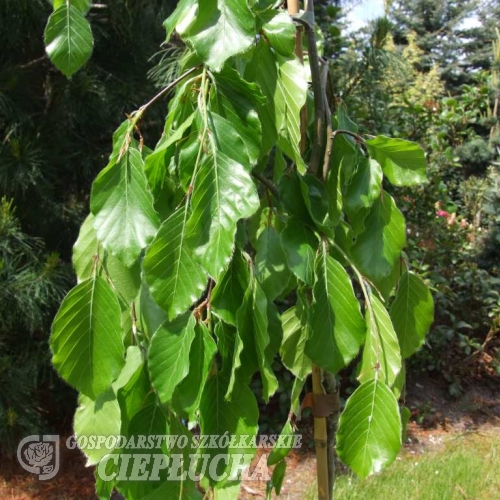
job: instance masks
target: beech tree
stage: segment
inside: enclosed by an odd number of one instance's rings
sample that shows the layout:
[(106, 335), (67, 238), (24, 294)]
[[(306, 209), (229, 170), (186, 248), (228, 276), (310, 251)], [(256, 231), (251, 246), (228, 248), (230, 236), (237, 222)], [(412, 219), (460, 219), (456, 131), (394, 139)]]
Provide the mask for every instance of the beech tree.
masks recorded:
[[(65, 297), (52, 327), (51, 344), (54, 365), (61, 376), (81, 393), (74, 423), (76, 436), (192, 435), (190, 429), (198, 428), (201, 435), (219, 436), (218, 448), (183, 449), (187, 470), (189, 454), (227, 457), (218, 463), (216, 476), (202, 478), (199, 487), (216, 498), (237, 498), (240, 485), (238, 478), (226, 476), (230, 456), (243, 451), (234, 444), (240, 436), (256, 436), (259, 410), (248, 382), (258, 373), (262, 380), (264, 400), (268, 401), (279, 386), (271, 365), (277, 355), (295, 377), (290, 414), (281, 434), (290, 436), (306, 379), (312, 373), (312, 399), (318, 467), (318, 493), (321, 500), (332, 495), (334, 437), (339, 458), (363, 478), (392, 463), (401, 447), (403, 427), (409, 412), (397, 404), (404, 382), (404, 360), (421, 346), (434, 314), (430, 292), (404, 259), (405, 221), (394, 200), (390, 186), (410, 186), (425, 182), (425, 158), (420, 146), (404, 140), (362, 135), (343, 107), (327, 90), (328, 64), (318, 56), (312, 0), (303, 11), (291, 0), (286, 12), (276, 0), (182, 0), (164, 24), (168, 40), (175, 30), (186, 45), (179, 77), (131, 115), (115, 132), (109, 162), (93, 182), (89, 213), (74, 248), (73, 262), (80, 283)], [(48, 23), (45, 36), (49, 58), (68, 77), (89, 59), (92, 48), (92, 30), (86, 19), (87, 0), (60, 0)], [(128, 499), (197, 498), (202, 496), (189, 476), (182, 481), (168, 480), (168, 469), (160, 471), (160, 481), (127, 481), (112, 472), (124, 448), (111, 450), (117, 461), (106, 461), (110, 482), (97, 477), (97, 495), (107, 499), (115, 487)], [(147, 148), (140, 133), (141, 121), (152, 104), (173, 90), (163, 134), (154, 149)], [(340, 414), (339, 391), (336, 379), (340, 369), (357, 362), (359, 384)], [(281, 490), (289, 448), (274, 448), (267, 462), (275, 467), (267, 492)], [(96, 465), (110, 450), (82, 446), (90, 465)], [(171, 455), (176, 450), (162, 445), (145, 453)], [(245, 455), (248, 464), (256, 449), (248, 448)]]

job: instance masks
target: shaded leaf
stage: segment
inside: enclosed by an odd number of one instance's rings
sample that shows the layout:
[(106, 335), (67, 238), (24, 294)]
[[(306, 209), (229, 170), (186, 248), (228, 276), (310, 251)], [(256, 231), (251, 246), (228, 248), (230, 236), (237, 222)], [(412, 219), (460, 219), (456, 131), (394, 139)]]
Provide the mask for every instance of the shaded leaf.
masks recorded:
[(95, 465), (106, 455), (113, 451), (104, 446), (97, 447), (92, 445), (92, 441), (87, 440), (91, 436), (119, 436), (121, 431), (121, 418), (120, 407), (112, 389), (109, 389), (98, 396), (95, 401), (83, 395), (79, 396), (79, 404), (74, 417), (74, 428), (76, 439), (87, 437), (82, 442), (88, 445), (79, 447), (87, 457), (86, 466)]
[(290, 279), (290, 270), (288, 269), (286, 256), (281, 246), (280, 240), (280, 236), (274, 227), (270, 226), (266, 226), (260, 234), (257, 242), (254, 263), (256, 276), (262, 288), (270, 300), (273, 300), (281, 294), (285, 289)]
[[(267, 314), (268, 300), (258, 282), (255, 279), (246, 292), (243, 303), (237, 314), (237, 318), (238, 336), (242, 343), (242, 349), (239, 360), (235, 359), (234, 370), (240, 367), (244, 377), (238, 379), (248, 381), (248, 376), (251, 376), (257, 366), (260, 370), (263, 386), (263, 397), (266, 402), (277, 389), (278, 383), (271, 367), (271, 361), (266, 351), (270, 342), (269, 329), (269, 322)], [(231, 395), (234, 396), (234, 388)]]
[(215, 75), (215, 80), (217, 87), (217, 101), (219, 113), (233, 126), (234, 133), (238, 135), (243, 145), (241, 153), (248, 157), (247, 161), (242, 162), (233, 157), (249, 170), (259, 160), (262, 138), (262, 133), (260, 120), (257, 108), (265, 103), (265, 99), (256, 83), (252, 83), (243, 79), (236, 70), (226, 66), (221, 72)]
[(160, 326), (152, 338), (148, 353), (149, 360), (148, 364), (152, 384), (155, 388), (161, 401), (165, 403), (170, 401), (175, 389), (185, 378), (189, 372), (190, 355), (191, 345), (195, 336), (195, 329), (196, 321), (192, 313), (189, 311), (171, 322)]
[(235, 326), (236, 324), (236, 313), (243, 302), (244, 295), (250, 284), (250, 274), (248, 264), (239, 250), (236, 250), (229, 266), (222, 276), (220, 280), (214, 288), (212, 292), (211, 305), (216, 314), (225, 321)]
[(379, 197), (374, 203), (364, 222), (365, 228), (358, 236), (351, 250), (351, 254), (357, 266), (363, 274), (375, 282), (388, 276), (399, 258), (406, 241), (405, 219), (396, 206), (392, 197), (384, 192), (383, 197)]
[(200, 321), (195, 328), (195, 335), (191, 347), (189, 355), (189, 371), (187, 375), (175, 389), (173, 400), (173, 406), (189, 416), (192, 421), (194, 418), (194, 414), (198, 409), (200, 402), (203, 389), (208, 376), (214, 355), (217, 351), (217, 347), (204, 323)]
[(187, 240), (187, 226), (188, 212), (187, 207), (178, 209), (164, 222), (151, 245), (146, 253), (143, 264), (146, 281), (149, 285), (151, 294), (155, 301), (167, 312), (171, 320), (183, 312), (196, 301), (206, 287), (206, 276), (193, 258), (192, 250)]
[[(201, 434), (221, 436), (225, 433), (236, 437), (238, 443), (240, 435), (251, 436), (256, 436), (259, 411), (255, 397), (248, 385), (237, 383), (231, 401), (224, 398), (228, 388), (228, 380), (219, 373), (209, 378), (204, 389), (200, 405), (200, 422)], [(208, 454), (212, 457), (217, 456), (227, 456), (229, 460), (220, 459), (217, 464), (216, 471), (218, 475), (222, 475), (227, 470), (232, 454), (245, 454), (246, 463), (249, 463), (255, 452), (255, 448), (245, 448), (239, 447), (233, 448), (223, 447), (201, 449), (200, 452)]]
[(377, 161), (362, 157), (358, 163), (357, 169), (350, 181), (343, 199), (346, 210), (350, 212), (356, 212), (362, 208), (370, 208), (374, 202), (381, 194), (383, 173), (381, 168)]
[(288, 220), (284, 229), (281, 233), (281, 245), (287, 258), (288, 266), (297, 277), (308, 285), (312, 285), (314, 278), (314, 265), (315, 255), (318, 245), (318, 239), (312, 230), (301, 222), (295, 217), (291, 216)]
[(307, 376), (312, 370), (312, 363), (304, 351), (308, 332), (306, 323), (307, 315), (300, 308), (298, 304), (284, 312), (281, 317), (283, 328), (283, 341), (280, 350), (282, 361), (286, 368), (292, 372), (298, 379), (305, 380)]
[(192, 197), (192, 213), (188, 225), (197, 258), (206, 271), (217, 280), (221, 272), (228, 266), (233, 252), (237, 220), (249, 217), (259, 208), (259, 201), (255, 184), (243, 167), (220, 152), (214, 147), (213, 154), (205, 158), (196, 177)]

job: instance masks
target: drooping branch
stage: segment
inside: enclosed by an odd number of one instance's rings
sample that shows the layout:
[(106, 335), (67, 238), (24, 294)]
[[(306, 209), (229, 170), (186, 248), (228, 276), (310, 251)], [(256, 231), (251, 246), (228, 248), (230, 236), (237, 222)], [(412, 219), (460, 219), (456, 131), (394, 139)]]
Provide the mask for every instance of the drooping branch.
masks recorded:
[[(309, 66), (310, 64), (312, 85), (314, 96), (315, 115), (314, 120), (314, 129), (312, 149), (309, 165), (309, 169), (314, 175), (318, 172), (324, 148), (326, 135), (326, 117), (325, 94), (322, 83), (320, 68), (319, 58), (317, 50), (316, 39), (314, 28), (309, 22), (301, 18), (294, 17), (295, 21), (304, 26), (307, 39)], [(313, 15), (314, 4), (313, 0), (307, 1), (307, 10)]]

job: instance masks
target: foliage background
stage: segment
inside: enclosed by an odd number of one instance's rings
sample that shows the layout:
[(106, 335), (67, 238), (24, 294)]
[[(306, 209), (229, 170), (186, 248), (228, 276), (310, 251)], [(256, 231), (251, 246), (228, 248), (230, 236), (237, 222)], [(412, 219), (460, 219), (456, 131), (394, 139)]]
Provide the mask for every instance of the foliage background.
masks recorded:
[[(78, 229), (87, 214), (91, 182), (107, 161), (113, 132), (128, 113), (147, 100), (168, 75), (156, 65), (170, 55), (159, 47), (164, 39), (163, 22), (177, 2), (160, 0), (131, 2), (124, 0), (103, 1), (89, 13), (95, 40), (92, 60), (69, 80), (56, 70), (45, 55), (42, 33), (53, 6), (46, 0), (8, 0), (0, 3), (0, 168), (0, 380), (0, 451), (14, 451), (20, 437), (51, 428), (69, 428), (76, 397), (57, 377), (51, 367), (48, 340), (52, 319), (63, 297), (76, 280), (70, 266), (72, 246), (78, 235)], [(152, 111), (142, 129), (146, 139), (149, 133), (159, 136), (165, 109), (165, 104)]]

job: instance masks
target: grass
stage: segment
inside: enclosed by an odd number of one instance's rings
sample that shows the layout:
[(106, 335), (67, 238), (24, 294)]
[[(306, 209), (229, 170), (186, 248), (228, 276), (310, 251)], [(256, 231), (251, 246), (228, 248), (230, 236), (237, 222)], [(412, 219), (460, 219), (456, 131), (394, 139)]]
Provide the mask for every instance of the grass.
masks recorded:
[[(335, 484), (334, 498), (340, 500), (489, 500), (500, 498), (500, 432), (483, 432), (456, 436), (448, 439), (443, 446), (436, 450), (417, 455), (407, 453), (395, 462), (385, 471), (375, 476), (370, 477), (363, 481), (352, 475), (339, 476)], [(315, 490), (311, 489), (305, 497), (309, 499), (316, 498)]]

